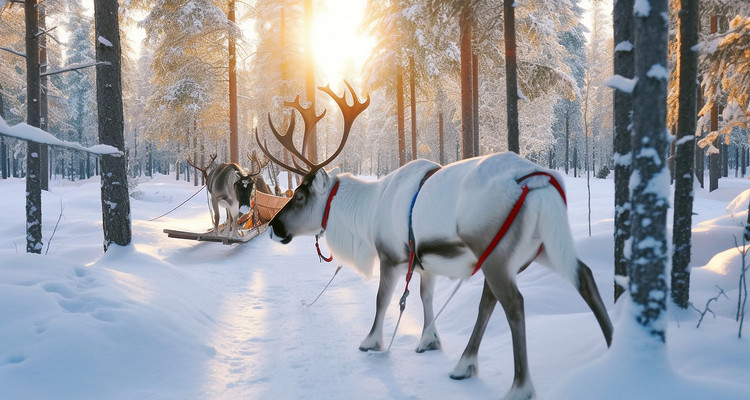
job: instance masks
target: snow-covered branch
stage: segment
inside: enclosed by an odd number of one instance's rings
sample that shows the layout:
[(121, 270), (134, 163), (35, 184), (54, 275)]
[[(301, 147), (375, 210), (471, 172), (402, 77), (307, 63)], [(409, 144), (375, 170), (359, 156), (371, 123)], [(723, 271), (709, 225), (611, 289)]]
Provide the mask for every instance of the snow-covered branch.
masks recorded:
[(11, 127), (0, 117), (0, 135), (11, 137), (22, 140), (58, 147), (87, 152), (96, 155), (107, 155), (120, 156), (123, 154), (118, 149), (112, 146), (100, 144), (89, 147), (85, 147), (79, 143), (60, 140), (49, 133), (38, 128), (29, 125), (25, 123), (18, 124)]
[(604, 84), (609, 87), (615, 89), (622, 91), (622, 92), (632, 94), (634, 88), (638, 78), (629, 79), (624, 77), (620, 75), (614, 75), (609, 78), (605, 80)]

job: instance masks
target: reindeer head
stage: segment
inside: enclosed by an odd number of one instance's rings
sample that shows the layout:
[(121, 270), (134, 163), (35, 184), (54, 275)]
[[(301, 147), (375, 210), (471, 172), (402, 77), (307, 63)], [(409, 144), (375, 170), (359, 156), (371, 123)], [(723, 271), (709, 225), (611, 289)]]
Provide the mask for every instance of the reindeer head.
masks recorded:
[(269, 152), (267, 146), (262, 144), (256, 130), (256, 139), (261, 149), (266, 156), (289, 171), (305, 176), (300, 185), (295, 189), (293, 197), (276, 215), (270, 223), (272, 238), (286, 244), (296, 235), (315, 235), (322, 231), (321, 223), (328, 198), (336, 179), (336, 172), (328, 173), (322, 168), (335, 159), (343, 149), (354, 121), (359, 114), (366, 109), (370, 101), (369, 94), (365, 102), (360, 102), (351, 85), (345, 81), (353, 99), (353, 103), (350, 107), (346, 101), (346, 93), (340, 97), (334, 94), (329, 86), (317, 88), (332, 97), (341, 110), (344, 118), (344, 129), (338, 149), (326, 160), (317, 164), (307, 157), (306, 151), (314, 126), (325, 114), (325, 110), (318, 116), (312, 106), (304, 109), (300, 104), (298, 95), (293, 102), (285, 102), (284, 105), (297, 110), (303, 118), (305, 126), (301, 151), (297, 150), (293, 142), (295, 119), (294, 109), (291, 113), (290, 125), (284, 135), (279, 134), (272, 122), (269, 114), (268, 121), (273, 135), (292, 155), (293, 166), (280, 161)]

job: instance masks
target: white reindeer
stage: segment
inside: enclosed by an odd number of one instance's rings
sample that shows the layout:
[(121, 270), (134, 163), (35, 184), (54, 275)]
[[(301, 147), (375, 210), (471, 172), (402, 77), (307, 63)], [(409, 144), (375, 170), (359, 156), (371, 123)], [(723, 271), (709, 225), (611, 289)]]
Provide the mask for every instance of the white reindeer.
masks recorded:
[[(421, 275), (420, 290), (424, 312), (424, 327), (417, 352), (441, 348), (437, 333), (429, 328), (433, 319), (432, 301), (435, 274), (466, 280), (470, 277), (481, 257), (485, 282), (476, 323), (464, 353), (450, 375), (455, 379), (467, 378), (477, 373), (477, 352), (488, 321), (497, 302), (503, 306), (511, 330), (514, 356), (514, 381), (505, 399), (532, 399), (535, 395), (528, 368), (523, 298), (517, 287), (516, 274), (535, 260), (550, 267), (572, 283), (592, 310), (609, 345), (614, 330), (590, 270), (576, 255), (561, 188), (555, 188), (561, 180), (555, 171), (545, 170), (513, 153), (502, 153), (464, 160), (443, 167), (426, 160), (413, 161), (377, 181), (364, 181), (336, 169), (327, 173), (323, 168), (341, 152), (354, 120), (369, 104), (369, 99), (361, 103), (348, 83), (354, 103), (349, 107), (344, 96), (338, 97), (328, 87), (319, 89), (330, 95), (338, 104), (344, 116), (344, 130), (340, 147), (326, 160), (316, 165), (305, 157), (305, 147), (312, 127), (326, 112), (317, 117), (314, 110), (301, 107), (298, 99), (284, 104), (300, 111), (305, 123), (302, 153), (293, 146), (294, 114), (286, 135), (280, 135), (269, 120), (274, 136), (308, 168), (302, 168), (296, 160), (293, 166), (283, 164), (256, 138), (263, 151), (278, 164), (305, 176), (293, 197), (271, 222), (270, 236), (285, 245), (298, 235), (321, 235), (324, 231), (328, 248), (337, 259), (367, 274), (379, 262), (380, 276), (375, 319), (371, 330), (360, 346), (360, 351), (383, 349), (383, 319), (398, 277), (406, 272), (410, 257), (409, 225), (412, 220), (416, 269)], [(520, 207), (507, 232), (493, 249), (490, 245), (518, 202)], [(517, 202), (523, 194), (526, 201)], [(541, 172), (540, 176), (524, 177)]]

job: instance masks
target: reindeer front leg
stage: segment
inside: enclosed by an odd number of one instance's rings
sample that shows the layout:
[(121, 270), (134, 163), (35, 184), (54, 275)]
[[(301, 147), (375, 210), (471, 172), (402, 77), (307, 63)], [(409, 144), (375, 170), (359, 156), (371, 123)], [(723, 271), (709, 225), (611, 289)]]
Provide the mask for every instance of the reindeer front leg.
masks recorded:
[(360, 351), (379, 350), (383, 350), (383, 324), (386, 310), (391, 300), (397, 275), (395, 266), (388, 264), (384, 264), (381, 260), (380, 269), (380, 278), (376, 302), (376, 315), (370, 332), (366, 338), (362, 341), (359, 347)]
[(420, 272), (420, 296), (422, 301), (423, 307), (424, 322), (422, 336), (416, 351), (418, 353), (433, 350), (438, 350), (442, 347), (437, 333), (436, 327), (433, 323), (434, 318), (433, 307), (433, 302), (435, 282), (435, 276), (425, 272)]

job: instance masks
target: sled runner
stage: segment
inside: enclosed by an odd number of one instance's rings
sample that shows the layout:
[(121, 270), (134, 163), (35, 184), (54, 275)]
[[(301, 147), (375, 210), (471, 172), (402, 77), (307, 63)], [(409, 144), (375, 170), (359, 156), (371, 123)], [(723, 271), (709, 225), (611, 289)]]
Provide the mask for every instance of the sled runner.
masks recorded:
[(192, 240), (203, 241), (220, 242), (226, 245), (237, 243), (245, 243), (260, 235), (262, 233), (267, 229), (268, 224), (266, 223), (248, 230), (239, 230), (244, 235), (240, 236), (232, 236), (221, 234), (215, 235), (211, 230), (204, 232), (195, 232), (167, 229), (162, 230), (171, 238), (174, 238)]

